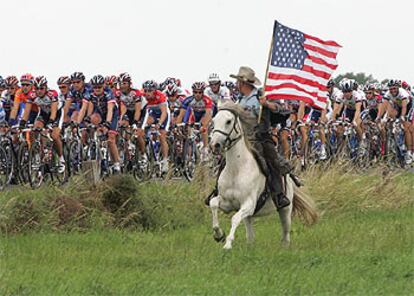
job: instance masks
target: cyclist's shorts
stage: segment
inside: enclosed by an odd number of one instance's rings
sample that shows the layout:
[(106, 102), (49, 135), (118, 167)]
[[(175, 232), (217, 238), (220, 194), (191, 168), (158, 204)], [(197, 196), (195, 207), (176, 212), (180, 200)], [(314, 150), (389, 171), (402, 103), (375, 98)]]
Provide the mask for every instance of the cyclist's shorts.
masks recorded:
[[(150, 109), (149, 111), (148, 109), (144, 117), (142, 128), (145, 129), (147, 126), (148, 121), (149, 117), (152, 117), (153, 119), (153, 124), (155, 124), (159, 123), (159, 120), (161, 116), (161, 111), (159, 110)], [(171, 121), (169, 109), (167, 107), (167, 117), (164, 121), (160, 126), (160, 129), (163, 130), (168, 131), (170, 126), (170, 119)]]

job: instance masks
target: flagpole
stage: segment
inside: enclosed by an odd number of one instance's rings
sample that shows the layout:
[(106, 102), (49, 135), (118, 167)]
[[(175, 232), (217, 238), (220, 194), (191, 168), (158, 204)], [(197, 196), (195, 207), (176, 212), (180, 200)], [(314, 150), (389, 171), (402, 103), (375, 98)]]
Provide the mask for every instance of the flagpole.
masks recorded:
[[(272, 52), (274, 39), (275, 25), (273, 31), (272, 35), (271, 42), (269, 50), (267, 64), (264, 81), (263, 88), (263, 96), (261, 97), (265, 97), (265, 87), (267, 83), (269, 66), (270, 64)], [(263, 106), (264, 105), (260, 104), (260, 108), (258, 118), (258, 124), (260, 123), (262, 115), (263, 110)], [(277, 26), (277, 23), (276, 24)]]

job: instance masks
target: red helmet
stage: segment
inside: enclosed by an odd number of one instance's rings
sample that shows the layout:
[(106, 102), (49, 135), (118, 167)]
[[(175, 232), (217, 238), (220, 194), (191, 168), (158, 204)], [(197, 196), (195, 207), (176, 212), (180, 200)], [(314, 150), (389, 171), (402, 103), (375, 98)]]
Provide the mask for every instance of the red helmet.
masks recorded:
[(410, 90), (411, 88), (409, 84), (405, 81), (404, 80), (401, 84), (402, 88), (406, 90)]
[(33, 76), (29, 73), (25, 73), (27, 74), (23, 74), (20, 79), (20, 82), (26, 81), (30, 83), (31, 84), (33, 84)]
[(105, 79), (105, 83), (108, 85), (111, 85), (116, 84), (118, 80), (117, 76), (113, 75), (109, 75), (111, 76), (107, 76)]

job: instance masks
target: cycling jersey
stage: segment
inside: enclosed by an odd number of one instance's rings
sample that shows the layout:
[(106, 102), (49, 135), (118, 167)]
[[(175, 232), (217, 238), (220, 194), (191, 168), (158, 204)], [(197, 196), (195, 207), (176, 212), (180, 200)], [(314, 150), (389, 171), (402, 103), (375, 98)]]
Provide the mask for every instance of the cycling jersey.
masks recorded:
[(110, 103), (114, 103), (112, 116), (109, 129), (113, 133), (117, 133), (117, 129), (119, 116), (118, 107), (117, 103), (112, 91), (109, 87), (106, 87), (101, 95), (96, 95), (91, 91), (89, 98), (84, 97), (82, 102), (89, 103), (93, 103), (93, 113), (96, 113), (100, 115), (102, 121), (106, 121), (107, 111), (108, 113), (108, 106)]
[(356, 104), (359, 103), (363, 103), (364, 99), (364, 97), (357, 91), (352, 91), (352, 96), (348, 99), (344, 98), (346, 97), (344, 96), (336, 101), (336, 103), (341, 104), (343, 104), (346, 109), (355, 111), (356, 109)]
[[(411, 99), (410, 98), (410, 95), (405, 89), (399, 88), (398, 94), (395, 96), (393, 96), (389, 90), (385, 93), (384, 98), (386, 100), (391, 102), (396, 105), (400, 107), (402, 106), (402, 101)], [(409, 102), (408, 100), (407, 105)]]
[[(44, 96), (43, 97), (39, 97), (37, 96), (28, 98), (27, 103), (33, 104), (32, 105), (32, 109), (35, 105), (40, 110), (45, 113), (51, 113), (51, 107), (52, 103), (59, 102), (58, 99), (58, 93), (54, 90), (48, 90)], [(58, 109), (59, 109), (63, 106), (60, 104), (58, 104)]]
[(331, 93), (328, 93), (328, 96), (332, 104), (339, 101), (342, 101), (343, 97), (343, 92), (337, 88), (335, 87), (334, 86)]
[(217, 105), (218, 100), (221, 99), (232, 99), (232, 97), (229, 89), (225, 86), (220, 86), (218, 93), (214, 93), (209, 85), (205, 90), (204, 93), (207, 96)]
[[(93, 104), (93, 113), (99, 113), (101, 116), (103, 120), (105, 120), (104, 115), (105, 117), (108, 111), (108, 105), (109, 103), (113, 103), (115, 104), (114, 108), (118, 108), (117, 107), (116, 101), (112, 92), (110, 88), (106, 87), (101, 95), (96, 95), (92, 92), (89, 97), (89, 98), (84, 97), (82, 101), (87, 103), (89, 102)], [(118, 112), (113, 112), (114, 114)]]
[(92, 93), (93, 91), (92, 86), (89, 84), (85, 84), (83, 89), (82, 91), (78, 91), (73, 88), (75, 87), (71, 87), (70, 91), (66, 99), (67, 100), (71, 100), (72, 104), (74, 108), (80, 108), (80, 107), (82, 104), (83, 100), (85, 100), (89, 101)]
[(203, 98), (200, 100), (196, 100), (194, 96), (191, 96), (185, 99), (182, 104), (181, 108), (186, 110), (190, 108), (195, 112), (204, 112), (209, 109), (212, 109), (213, 105), (213, 104), (212, 100), (207, 96), (203, 94)]
[(7, 113), (5, 114), (10, 114), (10, 112), (13, 106), (15, 95), (13, 95), (8, 91), (10, 90), (5, 90), (1, 93), (1, 97), (0, 100), (4, 109), (4, 111)]
[(138, 103), (142, 102), (142, 93), (138, 90), (134, 89), (130, 89), (126, 94), (119, 90), (118, 89), (115, 93), (115, 97), (117, 98), (118, 102), (124, 106), (125, 106), (128, 111), (135, 111), (135, 107), (136, 103)]
[(144, 95), (147, 101), (147, 107), (150, 111), (151, 110), (159, 112), (160, 111), (160, 107), (164, 105), (167, 105), (167, 100), (165, 94), (158, 90), (155, 90), (154, 96), (150, 98), (150, 97)]
[(366, 108), (370, 110), (378, 110), (379, 105), (383, 102), (383, 99), (381, 95), (375, 95), (373, 98), (369, 99), (367, 97), (366, 102)]

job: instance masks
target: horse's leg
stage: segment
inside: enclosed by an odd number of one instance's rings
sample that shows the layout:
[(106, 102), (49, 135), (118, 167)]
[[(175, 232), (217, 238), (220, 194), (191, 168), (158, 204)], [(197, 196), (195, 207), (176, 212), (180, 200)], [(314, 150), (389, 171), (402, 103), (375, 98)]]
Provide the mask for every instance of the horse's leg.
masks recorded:
[(215, 196), (217, 197), (212, 198), (209, 203), (212, 213), (212, 225), (214, 233), (213, 235), (214, 239), (218, 242), (222, 242), (225, 238), (225, 234), (221, 229), (219, 225), (218, 215), (219, 203), (219, 196)]
[(292, 181), (288, 175), (285, 179), (286, 189), (286, 196), (290, 201), (291, 202), (289, 206), (283, 208), (278, 211), (282, 226), (282, 243), (287, 246), (290, 242), (291, 219), (291, 217), (293, 206), (293, 201), (294, 189)]
[(255, 235), (253, 227), (253, 219), (255, 219), (251, 216), (249, 216), (244, 219), (244, 220), (246, 231), (246, 236), (248, 243), (253, 243), (255, 239)]
[[(254, 207), (253, 202), (245, 202), (241, 207), (238, 212), (236, 212), (235, 216), (234, 214), (231, 220), (231, 227), (230, 232), (226, 239), (226, 242), (224, 246), (224, 249), (231, 249), (232, 247), (232, 242), (233, 242), (236, 230), (242, 220), (249, 216), (253, 215), (254, 211)], [(253, 198), (249, 198), (247, 199), (253, 201)]]

